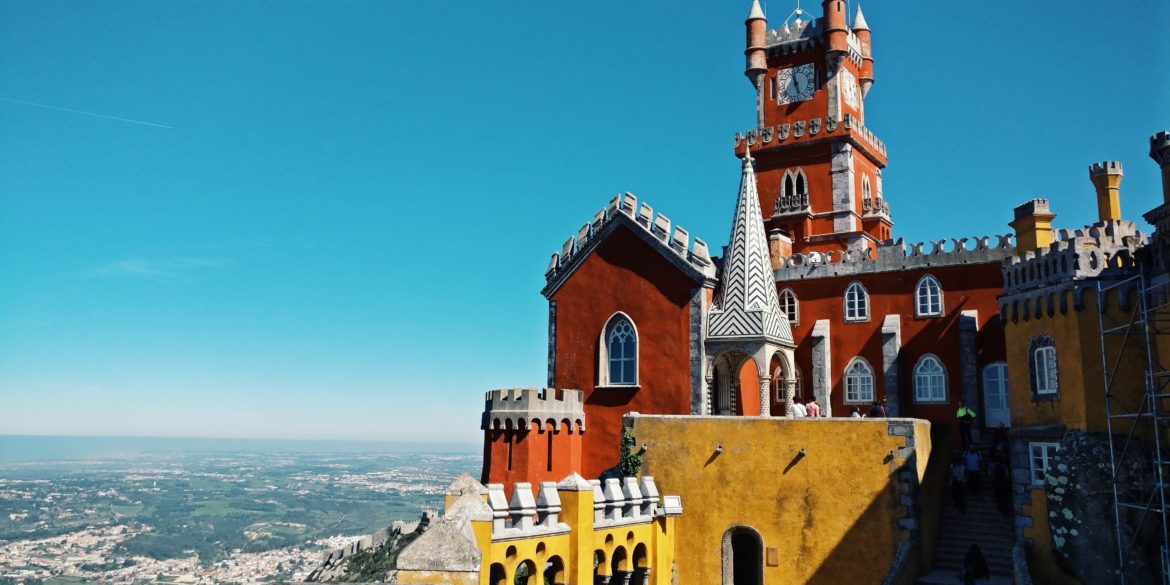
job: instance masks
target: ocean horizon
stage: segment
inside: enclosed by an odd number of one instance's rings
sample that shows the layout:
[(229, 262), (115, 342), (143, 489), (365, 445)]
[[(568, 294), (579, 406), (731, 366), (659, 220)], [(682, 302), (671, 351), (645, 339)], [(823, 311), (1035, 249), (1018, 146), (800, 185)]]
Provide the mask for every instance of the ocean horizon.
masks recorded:
[(45, 435), (0, 435), (0, 464), (83, 460), (128, 459), (157, 456), (223, 452), (372, 454), (377, 453), (395, 454), (406, 453), (446, 454), (458, 455), (478, 454), (483, 447), (472, 443), (459, 443), (359, 440), (227, 438), (179, 437), (99, 436)]

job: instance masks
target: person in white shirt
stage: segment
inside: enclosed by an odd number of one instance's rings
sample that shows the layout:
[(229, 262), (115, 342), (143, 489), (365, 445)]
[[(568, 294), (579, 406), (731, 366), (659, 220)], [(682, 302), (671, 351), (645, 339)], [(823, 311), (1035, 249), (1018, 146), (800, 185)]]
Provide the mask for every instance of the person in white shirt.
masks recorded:
[(789, 407), (792, 409), (792, 413), (793, 417), (807, 417), (808, 415), (807, 411), (804, 405), (800, 403), (798, 399), (794, 399)]

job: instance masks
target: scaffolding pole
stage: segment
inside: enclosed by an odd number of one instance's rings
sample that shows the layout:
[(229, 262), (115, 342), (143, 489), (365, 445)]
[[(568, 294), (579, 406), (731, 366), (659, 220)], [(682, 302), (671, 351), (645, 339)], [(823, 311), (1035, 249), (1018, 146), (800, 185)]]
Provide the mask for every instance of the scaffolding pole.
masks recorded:
[[(1161, 584), (1170, 585), (1170, 536), (1167, 525), (1166, 465), (1170, 464), (1163, 454), (1163, 424), (1170, 421), (1170, 416), (1159, 411), (1159, 400), (1169, 397), (1170, 371), (1161, 365), (1156, 350), (1157, 336), (1170, 335), (1170, 328), (1163, 329), (1160, 325), (1170, 324), (1170, 291), (1165, 284), (1148, 288), (1144, 274), (1139, 274), (1111, 282), (1097, 281), (1096, 286), (1107, 430), (1109, 445), (1114, 517), (1114, 530), (1118, 559), (1118, 583), (1125, 585), (1125, 569), (1133, 554), (1141, 554), (1140, 548), (1134, 546), (1145, 522), (1157, 522), (1160, 534)], [(1117, 473), (1141, 428), (1149, 430), (1152, 449), (1152, 464), (1155, 480), (1147, 494), (1140, 485), (1122, 485)], [(1135, 357), (1145, 363), (1142, 394), (1136, 404), (1127, 404), (1115, 391), (1126, 357)], [(1107, 314), (1108, 295), (1114, 292), (1119, 306), (1130, 291), (1136, 291), (1136, 303), (1127, 314)], [(1122, 510), (1139, 512), (1138, 522), (1129, 536), (1123, 533)], [(1115, 420), (1120, 427), (1125, 420), (1125, 434), (1115, 436)], [(1116, 347), (1110, 348), (1110, 341), (1116, 342)]]

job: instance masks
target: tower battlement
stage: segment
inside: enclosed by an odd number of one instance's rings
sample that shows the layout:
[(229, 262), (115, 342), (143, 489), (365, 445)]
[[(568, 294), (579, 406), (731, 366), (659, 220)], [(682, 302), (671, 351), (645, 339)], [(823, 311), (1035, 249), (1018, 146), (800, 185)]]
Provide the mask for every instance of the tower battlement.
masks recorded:
[(1054, 285), (1107, 275), (1110, 270), (1132, 270), (1136, 265), (1135, 253), (1145, 240), (1145, 236), (1132, 221), (1120, 220), (1103, 222), (1073, 230), (1064, 229), (1056, 230), (1056, 239), (1048, 246), (1008, 257), (1003, 262), (1004, 298)]
[(644, 201), (639, 205), (638, 198), (631, 193), (627, 192), (611, 199), (607, 207), (600, 209), (590, 222), (584, 224), (564, 242), (560, 251), (552, 254), (545, 274), (547, 284), (543, 292), (547, 294), (551, 290), (577, 267), (579, 261), (588, 256), (588, 252), (604, 233), (618, 223), (625, 223), (652, 242), (656, 241), (672, 253), (666, 255), (678, 263), (713, 281), (716, 271), (706, 242), (698, 237), (692, 238), (689, 231), (678, 225), (672, 226), (670, 219), (661, 213), (655, 214), (653, 208)]
[(481, 429), (516, 429), (527, 430), (532, 422), (540, 425), (551, 424), (555, 428), (563, 425), (567, 428), (581, 432), (585, 431), (585, 417), (583, 407), (583, 394), (580, 390), (547, 388), (510, 388), (488, 391), (485, 396), (485, 407)]
[(1093, 163), (1089, 168), (1089, 173), (1091, 178), (1110, 175), (1123, 175), (1123, 168), (1121, 162), (1117, 161), (1105, 161), (1098, 163)]

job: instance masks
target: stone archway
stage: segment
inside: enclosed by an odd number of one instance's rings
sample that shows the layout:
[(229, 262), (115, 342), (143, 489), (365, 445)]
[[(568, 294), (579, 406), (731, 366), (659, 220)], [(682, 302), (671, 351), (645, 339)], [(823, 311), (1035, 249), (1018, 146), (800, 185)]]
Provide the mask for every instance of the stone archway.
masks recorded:
[(755, 529), (742, 525), (733, 527), (726, 531), (722, 540), (722, 585), (763, 585), (763, 562), (764, 554), (762, 537)]

